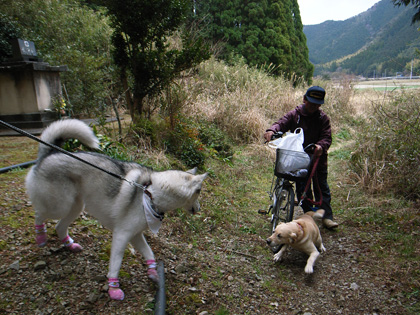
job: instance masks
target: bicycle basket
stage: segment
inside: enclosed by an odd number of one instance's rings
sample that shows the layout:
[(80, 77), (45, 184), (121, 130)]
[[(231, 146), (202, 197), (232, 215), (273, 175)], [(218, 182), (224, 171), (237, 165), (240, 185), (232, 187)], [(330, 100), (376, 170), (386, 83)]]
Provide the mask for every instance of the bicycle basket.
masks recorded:
[[(294, 176), (293, 173), (299, 170), (305, 169), (307, 170), (309, 168), (311, 159), (307, 153), (282, 149), (276, 149), (275, 176), (279, 176), (287, 174), (287, 175)], [(300, 176), (295, 176), (298, 177)]]

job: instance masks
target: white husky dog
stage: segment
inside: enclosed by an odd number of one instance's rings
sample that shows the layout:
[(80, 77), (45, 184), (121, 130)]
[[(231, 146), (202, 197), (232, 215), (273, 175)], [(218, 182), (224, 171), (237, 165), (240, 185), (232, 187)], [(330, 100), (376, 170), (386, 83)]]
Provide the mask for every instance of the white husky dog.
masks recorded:
[[(157, 282), (156, 264), (154, 255), (143, 234), (149, 227), (156, 234), (166, 211), (183, 208), (194, 214), (199, 211), (198, 197), (204, 180), (208, 174), (195, 175), (195, 170), (187, 172), (172, 170), (157, 172), (133, 162), (117, 161), (99, 153), (78, 152), (73, 154), (79, 158), (126, 179), (121, 180), (45, 145), (40, 143), (37, 163), (29, 172), (26, 179), (26, 187), (36, 213), (35, 217), (36, 241), (39, 247), (45, 246), (47, 239), (45, 219), (59, 219), (56, 229), (59, 238), (71, 252), (80, 252), (83, 248), (68, 235), (68, 227), (79, 215), (84, 208), (103, 225), (113, 232), (108, 277), (110, 299), (122, 300), (125, 294), (119, 287), (118, 276), (125, 248), (129, 242), (141, 253), (148, 266), (148, 277)], [(52, 123), (41, 135), (41, 140), (60, 146), (65, 139), (75, 138), (90, 148), (98, 148), (98, 140), (90, 128), (82, 121), (71, 119)]]

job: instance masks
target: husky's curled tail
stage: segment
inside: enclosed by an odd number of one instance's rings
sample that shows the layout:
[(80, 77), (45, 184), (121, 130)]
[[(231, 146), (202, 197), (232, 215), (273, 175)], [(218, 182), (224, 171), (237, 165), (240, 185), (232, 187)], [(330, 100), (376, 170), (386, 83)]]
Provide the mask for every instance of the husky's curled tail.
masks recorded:
[[(66, 140), (71, 139), (77, 139), (83, 144), (93, 149), (99, 149), (99, 142), (97, 138), (91, 128), (83, 122), (79, 120), (73, 119), (69, 119), (67, 120), (55, 121), (46, 128), (43, 132), (41, 136), (41, 140), (48, 143), (53, 144), (60, 147)], [(40, 144), (38, 152), (38, 161), (40, 161), (53, 152), (54, 149), (44, 144)]]

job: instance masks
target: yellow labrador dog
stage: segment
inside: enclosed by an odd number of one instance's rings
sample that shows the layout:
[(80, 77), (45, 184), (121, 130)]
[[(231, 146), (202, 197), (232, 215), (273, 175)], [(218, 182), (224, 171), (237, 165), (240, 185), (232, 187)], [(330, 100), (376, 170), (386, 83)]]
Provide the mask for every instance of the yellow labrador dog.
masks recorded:
[(286, 250), (288, 246), (290, 246), (309, 255), (305, 268), (305, 272), (309, 274), (313, 272), (313, 266), (320, 253), (318, 251), (325, 252), (326, 250), (323, 244), (319, 229), (311, 215), (305, 214), (295, 220), (287, 223), (280, 223), (276, 228), (274, 232), (267, 240), (267, 244), (272, 247), (276, 246), (283, 245), (280, 251), (274, 255), (274, 261), (279, 261)]

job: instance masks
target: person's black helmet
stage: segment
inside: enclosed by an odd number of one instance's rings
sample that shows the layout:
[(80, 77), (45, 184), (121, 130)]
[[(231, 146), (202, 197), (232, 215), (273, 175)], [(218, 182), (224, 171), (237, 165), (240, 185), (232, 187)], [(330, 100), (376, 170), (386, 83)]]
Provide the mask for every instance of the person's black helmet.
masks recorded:
[(322, 87), (317, 86), (313, 86), (307, 89), (305, 96), (308, 101), (312, 103), (317, 104), (319, 105), (324, 104), (324, 100), (326, 92), (325, 91)]

